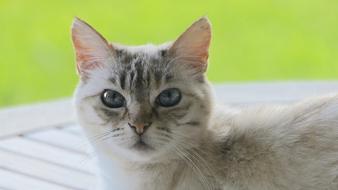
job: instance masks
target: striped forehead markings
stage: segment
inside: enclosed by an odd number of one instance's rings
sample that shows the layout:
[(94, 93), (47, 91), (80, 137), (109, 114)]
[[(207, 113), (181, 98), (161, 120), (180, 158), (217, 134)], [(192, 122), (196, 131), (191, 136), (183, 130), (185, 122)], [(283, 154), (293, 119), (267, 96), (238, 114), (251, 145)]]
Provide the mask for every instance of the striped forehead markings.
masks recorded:
[(120, 82), (120, 86), (124, 91), (127, 87), (131, 90), (139, 89), (148, 87), (154, 83), (158, 88), (162, 82), (169, 82), (173, 78), (172, 74), (168, 73), (167, 68), (167, 64), (166, 51), (160, 51), (158, 57), (154, 56), (152, 57), (143, 53), (132, 53), (122, 50), (117, 54), (117, 61), (118, 66), (114, 68), (117, 78), (111, 80), (115, 84), (116, 79)]

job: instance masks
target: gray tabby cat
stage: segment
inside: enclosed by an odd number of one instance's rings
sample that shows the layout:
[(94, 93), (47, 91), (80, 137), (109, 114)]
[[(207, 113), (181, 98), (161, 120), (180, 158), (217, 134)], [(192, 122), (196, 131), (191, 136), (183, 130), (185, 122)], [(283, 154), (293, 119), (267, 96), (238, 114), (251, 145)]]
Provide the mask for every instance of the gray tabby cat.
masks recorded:
[(331, 95), (307, 100), (287, 106), (263, 106), (234, 110), (225, 109), (214, 105), (212, 91), (205, 75), (208, 61), (208, 50), (211, 37), (211, 27), (207, 18), (201, 18), (186, 30), (175, 42), (157, 46), (151, 45), (130, 47), (109, 43), (89, 25), (76, 18), (72, 28), (72, 37), (76, 53), (77, 65), (80, 81), (74, 97), (79, 121), (96, 152), (100, 169), (100, 190), (232, 190), (338, 190), (338, 95)]

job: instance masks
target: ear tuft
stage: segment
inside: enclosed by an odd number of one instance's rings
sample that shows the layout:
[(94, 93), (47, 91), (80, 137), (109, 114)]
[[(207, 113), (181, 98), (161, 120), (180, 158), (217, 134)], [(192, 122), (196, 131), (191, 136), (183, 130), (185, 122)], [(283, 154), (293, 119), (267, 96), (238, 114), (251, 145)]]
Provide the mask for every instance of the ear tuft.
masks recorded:
[(208, 51), (211, 39), (211, 25), (207, 17), (202, 17), (191, 25), (173, 44), (169, 51), (171, 55), (179, 59), (182, 63), (187, 62), (185, 63), (190, 64), (194, 67), (204, 72), (206, 70), (208, 59)]
[(106, 60), (113, 56), (113, 47), (108, 43), (104, 37), (100, 34), (92, 27), (84, 21), (76, 17), (75, 17), (73, 22), (71, 31), (73, 44), (76, 54), (76, 59), (78, 71), (81, 77), (85, 77), (89, 70), (102, 66), (103, 66), (105, 60)]

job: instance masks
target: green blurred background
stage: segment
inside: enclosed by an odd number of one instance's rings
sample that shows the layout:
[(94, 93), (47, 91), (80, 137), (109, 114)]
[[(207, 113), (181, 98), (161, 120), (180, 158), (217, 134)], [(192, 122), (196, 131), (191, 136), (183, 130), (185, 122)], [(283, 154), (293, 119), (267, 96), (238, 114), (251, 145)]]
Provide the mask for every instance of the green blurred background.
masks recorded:
[(161, 1), (157, 0), (99, 0), (95, 1), (63, 0), (54, 1), (40, 0), (0, 0), (0, 106), (19, 104), (70, 96), (77, 82), (75, 71), (73, 51), (71, 44), (69, 32), (73, 17), (77, 16), (89, 22), (109, 40), (127, 44), (141, 44), (150, 42), (159, 43), (174, 39), (188, 26), (195, 20), (204, 15), (209, 17), (213, 25), (213, 38), (210, 56), (210, 66), (207, 74), (213, 82), (279, 80), (338, 79), (338, 0), (224, 0), (220, 1), (182, 0)]

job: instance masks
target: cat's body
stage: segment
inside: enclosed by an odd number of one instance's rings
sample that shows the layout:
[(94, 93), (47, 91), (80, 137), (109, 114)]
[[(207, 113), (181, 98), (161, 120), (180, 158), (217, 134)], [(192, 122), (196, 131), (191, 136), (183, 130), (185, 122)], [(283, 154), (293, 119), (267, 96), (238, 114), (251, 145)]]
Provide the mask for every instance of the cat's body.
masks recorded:
[[(179, 160), (168, 162), (136, 164), (131, 162), (117, 160), (113, 157), (101, 163), (105, 178), (105, 184), (110, 184), (104, 189), (163, 190), (198, 190), (213, 189), (236, 190), (337, 190), (338, 184), (338, 95), (309, 99), (295, 104), (285, 105), (254, 106), (233, 110), (223, 107), (216, 108), (212, 120), (206, 132), (205, 139), (200, 139), (201, 144), (191, 152), (202, 157), (191, 156), (190, 159), (197, 164), (201, 172), (193, 170), (192, 164)], [(208, 180), (207, 184), (204, 180)]]
[(90, 27), (81, 21), (76, 20), (73, 27), (73, 38), (77, 56), (78, 68), (81, 78), (75, 97), (78, 118), (94, 148), (100, 169), (100, 190), (203, 190), (208, 189), (223, 190), (338, 190), (338, 96), (334, 95), (311, 99), (298, 103), (287, 105), (270, 105), (238, 108), (233, 109), (214, 106), (212, 91), (204, 76), (206, 68), (210, 38), (210, 25), (206, 19), (201, 19), (193, 25), (172, 44), (157, 46), (151, 45), (131, 48), (109, 44)]

